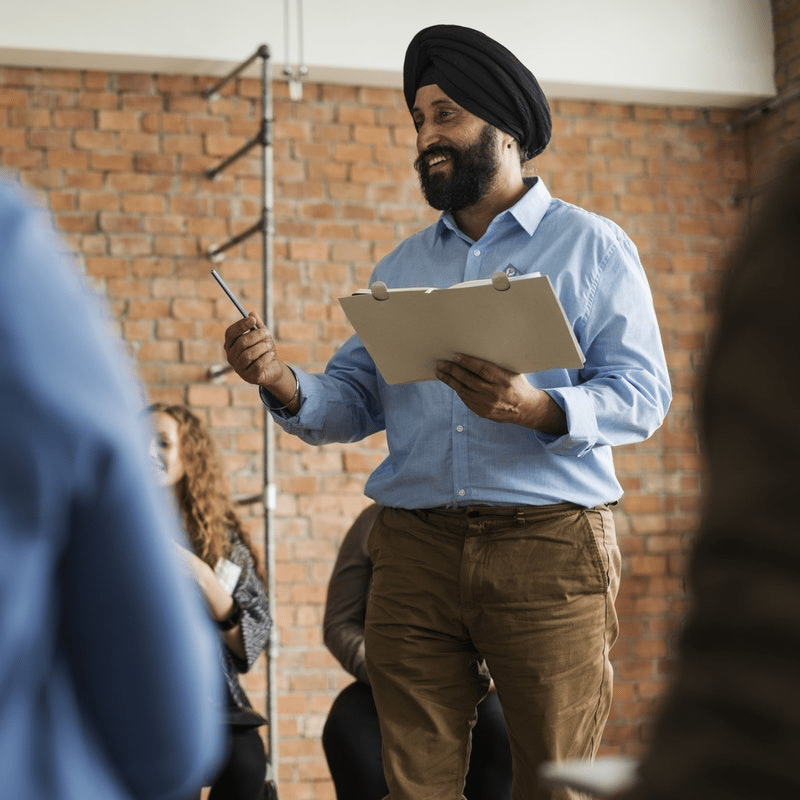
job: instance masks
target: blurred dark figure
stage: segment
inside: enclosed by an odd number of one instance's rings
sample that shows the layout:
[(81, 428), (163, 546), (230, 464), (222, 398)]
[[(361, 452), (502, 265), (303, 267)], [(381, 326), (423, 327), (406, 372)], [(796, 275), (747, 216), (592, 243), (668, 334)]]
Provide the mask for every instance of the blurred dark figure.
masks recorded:
[(633, 800), (746, 800), (800, 798), (800, 523), (797, 516), (800, 488), (800, 336), (798, 306), (800, 295), (800, 153), (794, 154), (760, 203), (745, 237), (732, 260), (722, 296), (720, 315), (706, 370), (700, 424), (708, 470), (701, 528), (692, 554), (690, 577), (693, 602), (682, 637), (675, 683), (657, 720), (652, 744), (643, 761), (641, 782), (632, 795)]

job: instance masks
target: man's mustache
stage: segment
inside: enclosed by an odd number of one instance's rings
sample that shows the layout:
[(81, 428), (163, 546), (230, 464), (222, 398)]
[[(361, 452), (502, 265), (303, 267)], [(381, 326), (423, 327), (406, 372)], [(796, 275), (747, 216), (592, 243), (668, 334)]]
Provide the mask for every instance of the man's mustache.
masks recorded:
[(440, 156), (448, 157), (454, 160), (459, 157), (459, 152), (456, 148), (444, 146), (434, 146), (427, 149), (420, 154), (414, 162), (414, 166), (417, 171), (421, 173), (427, 171), (428, 167), (428, 160), (433, 157)]

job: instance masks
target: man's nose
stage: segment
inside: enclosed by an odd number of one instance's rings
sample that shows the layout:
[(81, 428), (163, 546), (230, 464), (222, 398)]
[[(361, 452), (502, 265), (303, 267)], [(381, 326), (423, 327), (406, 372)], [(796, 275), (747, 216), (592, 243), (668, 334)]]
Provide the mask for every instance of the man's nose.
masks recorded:
[(438, 143), (440, 139), (437, 129), (429, 123), (423, 123), (419, 128), (417, 132), (417, 138), (416, 143), (418, 153), (422, 153), (432, 146)]

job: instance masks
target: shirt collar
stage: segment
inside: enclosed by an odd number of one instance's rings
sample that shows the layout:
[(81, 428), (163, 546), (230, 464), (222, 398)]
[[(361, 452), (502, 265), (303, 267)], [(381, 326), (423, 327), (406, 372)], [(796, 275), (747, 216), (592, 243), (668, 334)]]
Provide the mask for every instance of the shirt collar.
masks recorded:
[[(552, 197), (540, 177), (530, 177), (523, 180), (529, 189), (518, 202), (508, 209), (497, 215), (490, 225), (489, 230), (505, 218), (513, 218), (519, 226), (532, 236), (545, 214), (550, 204)], [(464, 234), (459, 229), (451, 212), (443, 212), (437, 221), (434, 236), (436, 242), (448, 230), (462, 238)]]

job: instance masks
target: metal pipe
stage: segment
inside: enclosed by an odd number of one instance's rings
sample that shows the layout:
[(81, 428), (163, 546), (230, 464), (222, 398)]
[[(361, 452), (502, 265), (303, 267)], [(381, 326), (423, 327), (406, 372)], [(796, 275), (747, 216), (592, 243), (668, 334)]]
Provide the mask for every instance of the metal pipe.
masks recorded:
[(213, 179), (227, 167), (233, 163), (239, 158), (244, 155), (255, 146), (261, 144), (263, 140), (263, 135), (260, 131), (257, 135), (252, 138), (236, 152), (228, 156), (216, 166), (208, 169), (205, 172), (206, 178)]
[(290, 78), (292, 74), (290, 63), (290, 42), (289, 9), (289, 0), (284, 0), (284, 60), (283, 75)]
[(302, 0), (296, 0), (297, 8), (296, 18), (298, 61), (296, 71), (291, 67), (290, 26), (290, 0), (284, 0), (284, 28), (285, 58), (282, 73), (288, 82), (290, 99), (296, 101), (302, 99), (302, 87), (304, 78), (308, 75), (308, 69), (304, 61), (303, 9)]
[(777, 180), (777, 178), (771, 178), (757, 185), (738, 191), (732, 196), (731, 201), (734, 207), (738, 206), (743, 202), (752, 200), (768, 191)]
[(246, 69), (259, 57), (269, 59), (269, 50), (267, 45), (261, 45), (255, 53), (224, 77), (215, 85), (203, 90), (204, 97), (208, 100), (216, 96), (220, 89)]
[[(263, 277), (263, 319), (268, 329), (274, 334), (272, 289), (273, 283), (274, 206), (273, 183), (273, 117), (271, 84), (269, 70), (269, 51), (264, 45), (262, 65), (261, 127), (262, 145), (262, 211), (260, 223), (263, 236), (262, 265)], [(267, 570), (267, 595), (274, 619), (276, 605), (274, 516), (276, 492), (274, 481), (274, 423), (265, 406), (263, 412), (264, 445), (263, 450), (264, 522), (265, 558)], [(277, 800), (277, 774), (279, 758), (277, 724), (277, 661), (279, 650), (279, 631), (274, 623), (267, 656), (266, 717), (268, 721), (267, 732), (268, 756), (267, 791)]]
[(234, 236), (230, 239), (220, 245), (213, 245), (208, 248), (206, 252), (207, 257), (212, 260), (218, 260), (223, 252), (248, 238), (254, 234), (263, 230), (263, 220), (259, 220), (254, 225)]
[(301, 76), (308, 72), (305, 64), (304, 49), (303, 11), (303, 5), (302, 0), (297, 0), (297, 20), (298, 56), (298, 63), (299, 75)]
[(207, 371), (207, 380), (215, 381), (219, 379), (229, 372), (231, 372), (233, 368), (228, 364), (217, 364), (211, 366)]
[(731, 132), (750, 123), (760, 119), (793, 99), (800, 97), (800, 85), (793, 89), (777, 95), (761, 105), (754, 107), (737, 119), (726, 124), (726, 131)]
[(236, 501), (237, 506), (251, 505), (257, 503), (263, 502), (263, 494), (255, 494), (257, 495), (252, 495), (241, 498)]
[[(206, 255), (213, 260), (220, 259), (223, 252), (258, 232), (262, 233), (263, 242), (262, 259), (263, 303), (262, 315), (267, 328), (274, 332), (272, 295), (274, 228), (272, 96), (269, 68), (270, 51), (267, 45), (261, 45), (253, 55), (214, 86), (204, 91), (205, 98), (211, 98), (229, 81), (246, 69), (256, 58), (261, 57), (261, 121), (259, 133), (235, 153), (225, 159), (216, 167), (206, 170), (206, 176), (211, 179), (258, 143), (262, 145), (261, 193), (262, 207), (260, 218), (254, 225), (233, 237), (223, 244), (209, 247)], [(263, 412), (263, 493), (259, 496), (244, 498), (237, 502), (241, 505), (262, 500), (264, 511), (264, 544), (267, 580), (266, 587), (269, 605), (274, 617), (275, 601), (275, 554), (273, 525), (276, 491), (273, 480), (274, 466), (274, 425), (265, 406)], [(266, 790), (268, 800), (277, 800), (277, 782), (278, 750), (276, 689), (277, 681), (276, 665), (279, 646), (279, 632), (274, 625), (267, 652), (266, 706), (268, 759), (267, 763)], [(208, 373), (209, 378), (217, 377), (228, 370), (213, 366)]]

